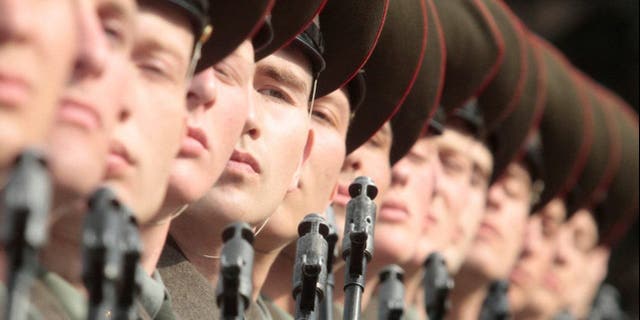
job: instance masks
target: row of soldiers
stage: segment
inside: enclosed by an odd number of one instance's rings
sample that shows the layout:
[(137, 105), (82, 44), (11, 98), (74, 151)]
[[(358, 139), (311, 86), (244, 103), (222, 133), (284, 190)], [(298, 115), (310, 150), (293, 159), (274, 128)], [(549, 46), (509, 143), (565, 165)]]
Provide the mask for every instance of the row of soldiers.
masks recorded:
[(610, 253), (638, 216), (638, 115), (616, 95), (576, 69), (557, 49), (525, 27), (502, 0), (0, 0), (0, 308), (3, 319), (551, 319), (617, 319), (622, 313), (606, 304), (610, 288), (601, 287)]

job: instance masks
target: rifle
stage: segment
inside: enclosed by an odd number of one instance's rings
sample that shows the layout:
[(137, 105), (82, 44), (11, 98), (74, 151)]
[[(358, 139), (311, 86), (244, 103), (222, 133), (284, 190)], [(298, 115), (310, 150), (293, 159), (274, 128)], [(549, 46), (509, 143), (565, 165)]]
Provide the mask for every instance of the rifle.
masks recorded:
[(324, 297), (324, 286), (326, 282), (327, 272), (327, 264), (328, 248), (327, 237), (329, 233), (329, 227), (324, 218), (316, 214), (308, 214), (298, 226), (298, 233), (300, 237), (297, 242), (296, 256), (293, 279), (294, 288), (293, 291), (293, 296), (296, 301), (295, 315), (295, 319), (302, 319), (306, 320), (317, 319), (317, 314), (319, 303)]
[(3, 195), (3, 205), (2, 212), (4, 219), (0, 233), (0, 240), (6, 250), (8, 275), (6, 308), (4, 318), (8, 320), (17, 320), (26, 319), (29, 306), (29, 292), (39, 267), (38, 252), (48, 239), (48, 220), (52, 195), (52, 188), (45, 160), (42, 155), (34, 151), (26, 151), (17, 157)]
[(442, 255), (436, 252), (429, 255), (425, 263), (425, 273), (423, 285), (425, 293), (425, 306), (428, 317), (431, 320), (439, 320), (444, 318), (450, 306), (450, 302), (448, 298), (448, 294), (453, 288), (453, 280), (449, 275), (444, 258)]
[(379, 274), (380, 283), (378, 293), (379, 300), (378, 311), (378, 320), (400, 320), (404, 312), (404, 270), (396, 264), (385, 267)]
[(325, 298), (320, 303), (320, 308), (318, 314), (319, 319), (326, 320), (333, 320), (333, 292), (335, 285), (335, 280), (333, 272), (333, 266), (334, 260), (338, 255), (337, 245), (338, 237), (335, 218), (335, 214), (332, 207), (330, 205), (325, 212), (329, 229), (329, 233), (326, 239), (328, 244), (327, 269), (327, 276), (325, 284)]
[(123, 216), (127, 215), (126, 209), (118, 200), (113, 192), (107, 188), (99, 188), (91, 197), (89, 201), (89, 211), (85, 219), (82, 237), (83, 243), (83, 257), (84, 261), (83, 272), (83, 281), (89, 294), (89, 306), (88, 319), (100, 319), (109, 318), (116, 312), (118, 303), (118, 285), (123, 259), (123, 251), (121, 238), (123, 225)]
[(483, 304), (479, 319), (482, 320), (506, 320), (511, 318), (509, 308), (508, 298), (507, 298), (509, 283), (505, 280), (499, 280), (492, 282)]
[(141, 281), (139, 272), (143, 272), (139, 265), (142, 250), (142, 246), (137, 223), (134, 216), (127, 210), (123, 210), (124, 215), (121, 217), (123, 222), (121, 238), (123, 247), (121, 270), (121, 274), (117, 296), (117, 306), (116, 319), (128, 319), (132, 320), (137, 318), (136, 309), (134, 305), (135, 300), (139, 295), (141, 291)]
[(233, 319), (244, 319), (244, 312), (249, 307), (252, 295), (253, 283), (252, 278), (254, 254), (253, 246), (254, 236), (253, 232), (247, 223), (238, 222), (227, 226), (223, 232), (222, 236), (224, 244), (222, 251), (220, 262), (221, 266), (217, 289), (217, 303), (220, 308), (221, 318), (226, 320)]
[(368, 177), (357, 177), (349, 187), (349, 192), (352, 199), (347, 203), (347, 207), (343, 243), (343, 250), (342, 255), (346, 263), (344, 292), (345, 290), (345, 306), (343, 317), (346, 320), (355, 320), (360, 318), (362, 294), (364, 290), (365, 282), (366, 265), (373, 258), (374, 242), (374, 228), (376, 216), (376, 206), (373, 200), (377, 195), (378, 191), (372, 179)]

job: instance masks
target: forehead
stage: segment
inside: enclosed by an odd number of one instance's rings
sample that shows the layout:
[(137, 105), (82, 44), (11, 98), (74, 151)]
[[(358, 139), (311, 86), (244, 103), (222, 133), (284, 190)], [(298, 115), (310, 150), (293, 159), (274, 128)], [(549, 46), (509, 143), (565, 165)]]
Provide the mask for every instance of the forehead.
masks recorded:
[(509, 165), (505, 171), (505, 175), (504, 176), (508, 178), (515, 179), (524, 183), (531, 184), (531, 180), (530, 175), (524, 164), (519, 161), (517, 162), (513, 162)]
[(134, 20), (137, 7), (137, 1), (133, 0), (80, 0), (94, 3), (97, 9), (99, 9), (99, 13), (104, 13), (122, 16), (124, 18)]
[(543, 218), (550, 219), (559, 224), (566, 219), (566, 207), (562, 199), (556, 198), (550, 202), (536, 214)]
[(455, 128), (447, 126), (441, 135), (433, 137), (433, 141), (440, 150), (444, 150), (461, 153), (462, 154), (467, 154), (470, 149), (476, 141), (474, 137), (471, 135)]
[(577, 236), (579, 235), (589, 242), (590, 245), (595, 245), (598, 235), (597, 225), (594, 218), (588, 210), (582, 209), (575, 213), (568, 222), (567, 225), (573, 232)]

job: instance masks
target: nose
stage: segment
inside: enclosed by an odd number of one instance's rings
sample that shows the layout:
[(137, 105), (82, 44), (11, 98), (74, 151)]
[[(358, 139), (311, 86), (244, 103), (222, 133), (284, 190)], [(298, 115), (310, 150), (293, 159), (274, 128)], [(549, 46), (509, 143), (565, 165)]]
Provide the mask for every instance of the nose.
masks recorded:
[(255, 95), (249, 95), (249, 102), (247, 118), (243, 130), (243, 135), (247, 135), (254, 140), (258, 139), (261, 135), (261, 126), (260, 126), (262, 114), (261, 110), (262, 110), (255, 99)]
[(394, 185), (398, 185), (403, 186), (407, 184), (408, 179), (410, 172), (405, 159), (404, 159), (396, 163), (392, 168), (392, 174), (391, 179), (392, 177), (391, 184)]
[(77, 5), (78, 25), (79, 34), (78, 45), (78, 51), (74, 71), (74, 79), (78, 80), (90, 77), (96, 78), (102, 75), (106, 67), (109, 51), (109, 44), (96, 11), (95, 4), (91, 1), (79, 1)]
[(342, 171), (346, 171), (357, 172), (361, 170), (362, 166), (362, 160), (358, 150), (356, 150), (350, 154), (346, 157), (344, 162), (343, 163)]
[(201, 111), (205, 111), (211, 108), (214, 104), (216, 100), (218, 92), (218, 87), (214, 69), (212, 68), (207, 68), (207, 69), (199, 73), (192, 79), (187, 95), (188, 106), (190, 113)]
[[(498, 209), (500, 206), (504, 193), (503, 187), (501, 183), (494, 183), (494, 184), (490, 186), (488, 191), (487, 194), (487, 208)], [(492, 212), (496, 210), (494, 210), (489, 210), (486, 212)]]
[(11, 40), (14, 41), (24, 41), (28, 36), (28, 30), (30, 30), (32, 21), (30, 12), (32, 8), (28, 8), (27, 1), (21, 0), (0, 0), (0, 43)]

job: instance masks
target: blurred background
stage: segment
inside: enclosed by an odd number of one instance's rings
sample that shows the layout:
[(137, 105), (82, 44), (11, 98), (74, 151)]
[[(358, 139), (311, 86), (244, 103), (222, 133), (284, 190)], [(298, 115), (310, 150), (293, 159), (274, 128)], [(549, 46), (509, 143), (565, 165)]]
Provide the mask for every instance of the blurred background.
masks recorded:
[[(628, 102), (638, 113), (639, 91), (639, 0), (506, 0), (505, 1), (530, 29), (549, 40), (568, 56), (572, 63), (596, 80), (615, 92)], [(638, 303), (639, 299), (639, 230), (637, 220), (619, 247), (612, 252), (607, 282), (617, 287), (621, 294), (623, 308), (632, 319), (639, 319)]]

